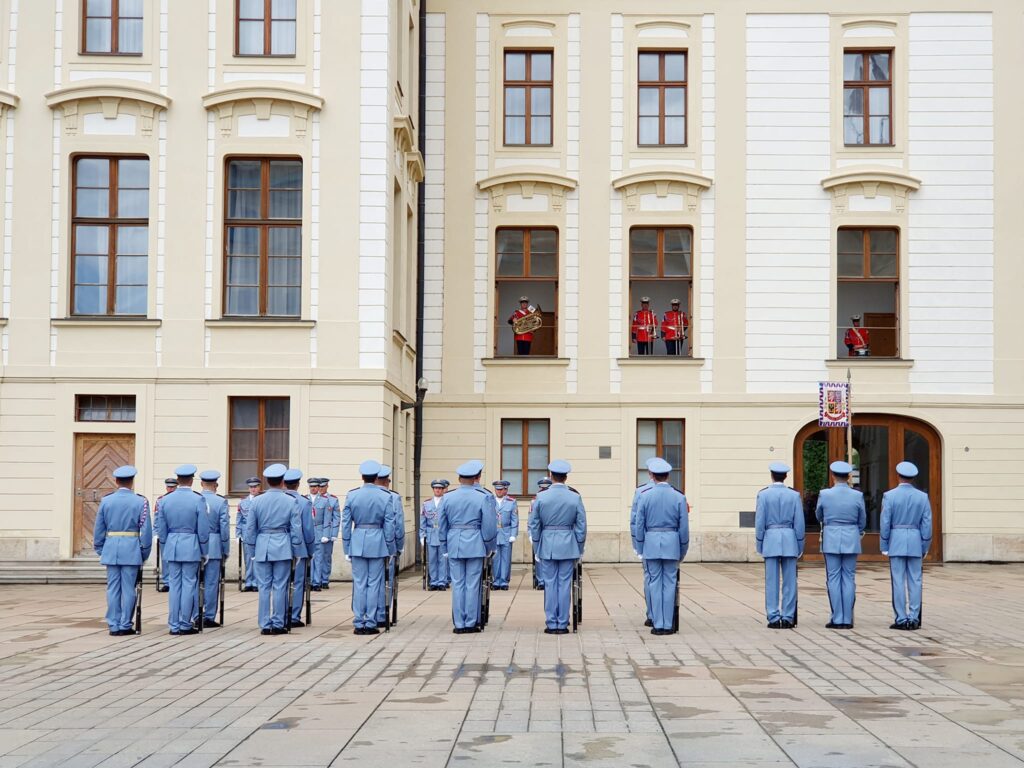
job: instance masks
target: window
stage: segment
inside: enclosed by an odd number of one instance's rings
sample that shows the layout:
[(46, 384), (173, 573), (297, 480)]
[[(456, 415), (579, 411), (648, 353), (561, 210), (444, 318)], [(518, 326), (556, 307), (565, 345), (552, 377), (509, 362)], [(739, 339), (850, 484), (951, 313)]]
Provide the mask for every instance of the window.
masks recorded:
[(638, 61), (638, 144), (644, 146), (683, 146), (687, 144), (686, 129), (687, 56), (685, 51), (640, 51)]
[(136, 397), (132, 395), (76, 395), (75, 409), (76, 421), (85, 422), (134, 422), (136, 418)]
[(106, 315), (143, 316), (147, 314), (149, 183), (149, 159), (133, 157), (77, 157), (74, 161), (74, 195), (72, 205), (72, 271), (73, 279), (72, 315)]
[(648, 460), (654, 457), (661, 457), (673, 467), (669, 477), (669, 482), (678, 489), (683, 490), (684, 429), (684, 421), (676, 419), (642, 419), (637, 421), (637, 487), (650, 480), (646, 464)]
[(143, 0), (83, 0), (82, 53), (90, 54), (141, 55), (143, 42)]
[(246, 479), (253, 476), (260, 477), (264, 468), (273, 463), (288, 465), (290, 430), (290, 402), (288, 397), (278, 398), (237, 397), (229, 399), (230, 422), (229, 457), (229, 489), (231, 493), (247, 493)]
[(838, 356), (851, 356), (896, 357), (898, 353), (898, 286), (899, 264), (898, 253), (899, 231), (891, 228), (843, 228), (838, 231), (837, 308)]
[(225, 316), (299, 317), (301, 311), (302, 233), (301, 229), (303, 172), (301, 159), (228, 159), (227, 168), (225, 233)]
[(501, 479), (508, 480), (510, 484), (508, 491), (511, 496), (532, 496), (536, 494), (537, 481), (548, 475), (547, 467), (550, 462), (550, 423), (545, 419), (522, 420), (518, 419), (505, 419), (501, 421), (502, 445)]
[[(497, 295), (495, 325), (496, 356), (554, 356), (556, 352), (556, 319), (558, 272), (558, 235), (554, 228), (502, 228), (496, 232), (496, 291)], [(524, 333), (515, 333), (517, 321), (529, 313), (539, 317), (539, 327)]]
[(892, 145), (892, 74), (891, 67), (893, 54), (891, 50), (845, 50), (843, 59), (844, 81), (843, 108), (844, 142), (846, 146), (867, 145)]
[(541, 146), (550, 146), (552, 142), (552, 65), (553, 53), (549, 51), (505, 51), (504, 91), (505, 111), (504, 144), (508, 146), (526, 145)]
[[(636, 227), (630, 230), (630, 318), (631, 356), (688, 356), (693, 353), (689, 340), (692, 287), (692, 229), (678, 227), (666, 228)], [(642, 303), (644, 298), (650, 299), (647, 304)]]
[(237, 20), (236, 39), (236, 56), (296, 56), (296, 0), (236, 0), (236, 16)]

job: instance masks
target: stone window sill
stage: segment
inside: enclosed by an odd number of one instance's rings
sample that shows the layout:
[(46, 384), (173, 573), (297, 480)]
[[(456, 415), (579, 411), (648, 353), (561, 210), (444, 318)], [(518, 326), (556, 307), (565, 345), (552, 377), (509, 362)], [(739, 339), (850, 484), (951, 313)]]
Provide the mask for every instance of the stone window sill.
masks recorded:
[(914, 359), (885, 358), (856, 357), (850, 358), (829, 359), (825, 361), (826, 366), (830, 368), (840, 368), (850, 366), (860, 368), (878, 368), (909, 369), (913, 367), (914, 363)]
[(570, 362), (568, 358), (542, 357), (494, 357), (490, 358), (485, 358), (481, 361), (484, 366), (495, 366), (499, 367), (506, 366), (516, 367), (521, 366), (542, 366), (546, 365), (550, 366), (567, 367)]
[(112, 327), (116, 326), (127, 327), (158, 327), (162, 326), (162, 320), (149, 318), (109, 317), (86, 317), (51, 318), (51, 327)]
[(617, 363), (621, 366), (625, 366), (654, 367), (663, 365), (670, 366), (697, 367), (702, 367), (705, 362), (705, 358), (699, 358), (676, 356), (649, 356), (647, 357), (640, 357), (618, 358)]
[(215, 328), (256, 328), (263, 327), (286, 328), (313, 328), (317, 324), (312, 320), (291, 319), (283, 318), (224, 318), (205, 321), (206, 327)]

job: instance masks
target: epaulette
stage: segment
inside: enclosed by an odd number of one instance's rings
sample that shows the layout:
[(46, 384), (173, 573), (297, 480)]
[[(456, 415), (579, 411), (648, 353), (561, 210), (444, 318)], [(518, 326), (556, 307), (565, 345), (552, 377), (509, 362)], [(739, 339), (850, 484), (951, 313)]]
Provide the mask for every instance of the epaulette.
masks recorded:
[(191, 491), (196, 495), (201, 497), (202, 495), (201, 493), (193, 490)]
[(358, 487), (350, 489), (347, 493), (351, 493), (360, 489), (362, 486), (358, 486)]
[(565, 486), (572, 492), (578, 494), (576, 495), (580, 495), (580, 492), (576, 489), (574, 487), (570, 486)]
[(100, 498), (106, 498), (106, 497), (114, 495), (116, 492), (116, 490), (114, 491), (109, 492), (102, 497)]
[(224, 500), (227, 501), (227, 497), (221, 494), (215, 494), (215, 495)]
[(757, 493), (758, 495), (772, 486), (766, 486), (760, 489), (759, 489)]
[(135, 495), (141, 498), (148, 503), (148, 499), (143, 494), (137, 493)]
[(673, 485), (669, 484), (670, 487), (674, 490), (681, 494), (685, 495), (683, 491)]
[(338, 497), (334, 494), (332, 493), (326, 494), (331, 498), (337, 499)]
[(470, 486), (474, 488), (473, 489), (486, 495), (490, 492), (481, 487), (474, 486)]
[(638, 488), (638, 489), (641, 495), (647, 492), (656, 486), (648, 486), (644, 487), (642, 486)]

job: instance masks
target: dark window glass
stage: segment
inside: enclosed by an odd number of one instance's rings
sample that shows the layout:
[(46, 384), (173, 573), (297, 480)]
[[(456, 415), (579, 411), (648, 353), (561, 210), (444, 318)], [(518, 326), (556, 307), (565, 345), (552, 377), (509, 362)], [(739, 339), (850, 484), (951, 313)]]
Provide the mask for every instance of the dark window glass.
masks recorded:
[(75, 404), (76, 420), (82, 422), (134, 422), (136, 418), (136, 397), (132, 395), (77, 395)]
[(253, 476), (259, 477), (266, 466), (275, 463), (288, 464), (290, 433), (290, 398), (235, 397), (229, 400), (230, 435), (229, 456), (229, 489), (231, 493), (243, 494), (247, 492), (246, 479)]
[(140, 55), (143, 49), (143, 0), (83, 0), (82, 29), (82, 53), (89, 54)]
[(549, 421), (545, 419), (538, 420), (506, 419), (501, 422), (502, 441), (501, 478), (510, 481), (509, 494), (513, 496), (535, 496), (538, 481), (547, 475), (547, 466), (550, 462), (550, 428)]
[(637, 421), (637, 487), (649, 481), (649, 475), (646, 466), (648, 460), (655, 457), (663, 457), (673, 468), (668, 481), (678, 489), (684, 490), (683, 481), (684, 442), (685, 425), (683, 420), (671, 419), (642, 419)]
[(282, 56), (288, 57), (296, 55), (296, 0), (237, 0), (236, 54), (240, 56)]
[(892, 86), (891, 65), (893, 52), (889, 50), (846, 50), (843, 59), (844, 82), (843, 101), (843, 115), (844, 143), (849, 146), (866, 145), (876, 145), (887, 146), (892, 144)]
[(641, 51), (638, 55), (637, 137), (639, 146), (685, 146), (687, 142), (686, 132), (687, 68), (685, 51)]
[(552, 144), (552, 95), (553, 91), (552, 68), (553, 53), (549, 51), (505, 51), (504, 93), (504, 142), (505, 146), (528, 145), (548, 146)]

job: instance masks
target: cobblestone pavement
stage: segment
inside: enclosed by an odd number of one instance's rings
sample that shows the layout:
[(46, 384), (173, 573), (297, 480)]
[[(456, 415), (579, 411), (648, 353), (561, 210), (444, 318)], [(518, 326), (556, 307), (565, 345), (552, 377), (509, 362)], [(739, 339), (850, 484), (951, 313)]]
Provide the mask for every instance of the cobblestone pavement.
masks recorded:
[(193, 637), (169, 637), (164, 623), (165, 595), (145, 591), (145, 633), (140, 637), (110, 638), (102, 621), (101, 586), (0, 586), (0, 766), (328, 766), (645, 766), (969, 766), (973, 768), (1024, 766), (1024, 566), (948, 565), (925, 572), (925, 628), (915, 633), (892, 631), (887, 569), (861, 566), (855, 630), (826, 631), (827, 603), (821, 566), (802, 565), (800, 626), (791, 632), (764, 628), (761, 567), (753, 564), (683, 565), (682, 632), (671, 637), (653, 637), (644, 628), (639, 564), (587, 566), (584, 619), (579, 635), (549, 636), (542, 634), (541, 593), (532, 590), (526, 568), (515, 569), (511, 591), (494, 593), (491, 625), (483, 635), (451, 635), (448, 593), (423, 593), (417, 573), (402, 579), (400, 624), (388, 635), (353, 637), (347, 584), (314, 595), (314, 625), (281, 637), (262, 637), (255, 630), (256, 595), (228, 590), (228, 626)]

